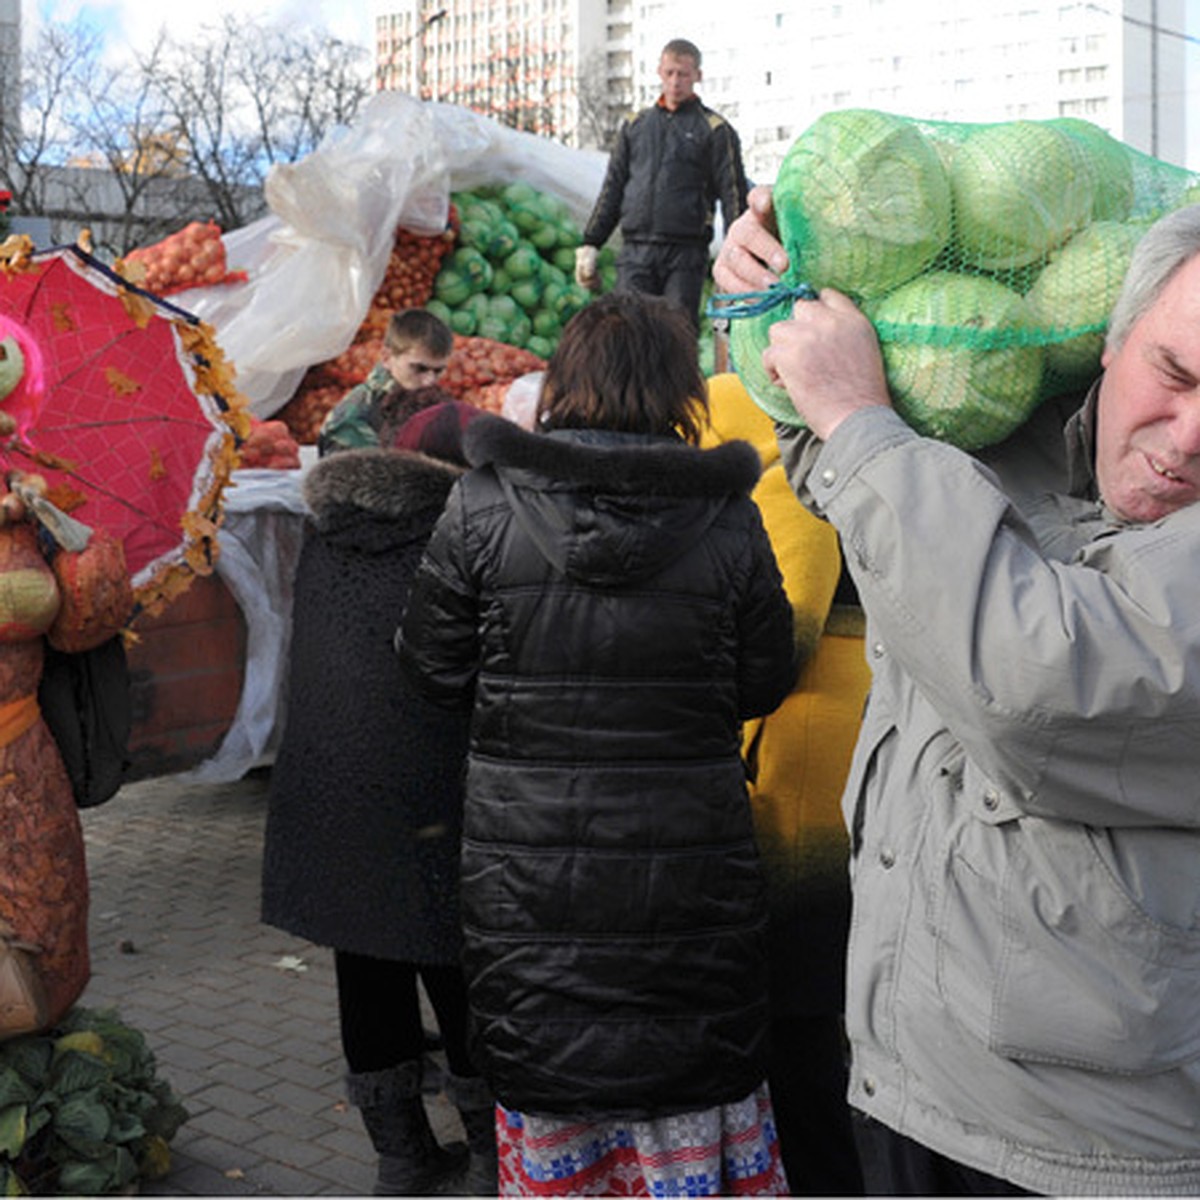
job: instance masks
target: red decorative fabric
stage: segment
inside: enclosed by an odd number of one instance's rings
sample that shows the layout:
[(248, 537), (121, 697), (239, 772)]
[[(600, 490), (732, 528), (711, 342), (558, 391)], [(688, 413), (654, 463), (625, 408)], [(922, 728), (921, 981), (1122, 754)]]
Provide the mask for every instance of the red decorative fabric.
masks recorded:
[(36, 348), (44, 374), (42, 395), (31, 392), (1, 406), (17, 423), (19, 437), (14, 445), (0, 447), (0, 469), (39, 472), (49, 481), (51, 502), (93, 528), (104, 529), (122, 543), (134, 587), (183, 558), (188, 532), (183, 520), (211, 493), (222, 471), (225, 444), (233, 442), (219, 400), (199, 386), (201, 374), (210, 369), (185, 347), (181, 330), (194, 328), (187, 312), (130, 290), (100, 264), (74, 247), (38, 256), (18, 270), (0, 272), (0, 315), (18, 324)]
[(737, 1103), (652, 1120), (592, 1122), (531, 1116), (497, 1106), (497, 1133), (500, 1196), (782, 1196), (788, 1194), (767, 1086), (763, 1084), (752, 1095)]

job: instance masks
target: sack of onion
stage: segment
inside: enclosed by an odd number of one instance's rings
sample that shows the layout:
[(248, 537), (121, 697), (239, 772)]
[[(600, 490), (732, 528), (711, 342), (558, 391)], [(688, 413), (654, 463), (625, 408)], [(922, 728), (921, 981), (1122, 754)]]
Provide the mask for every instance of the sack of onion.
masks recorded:
[(251, 417), (249, 434), (239, 448), (241, 469), (296, 469), (300, 468), (299, 446), (285, 422), (279, 419), (263, 420)]
[(220, 227), (214, 222), (193, 221), (180, 230), (157, 243), (130, 251), (117, 270), (155, 295), (165, 295), (193, 288), (247, 281), (245, 271), (229, 272)]

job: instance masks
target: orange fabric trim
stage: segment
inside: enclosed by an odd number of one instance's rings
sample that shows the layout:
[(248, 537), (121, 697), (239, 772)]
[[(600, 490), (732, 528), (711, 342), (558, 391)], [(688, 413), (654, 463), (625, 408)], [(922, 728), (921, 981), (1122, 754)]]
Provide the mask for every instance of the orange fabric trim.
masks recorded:
[(30, 694), (0, 706), (0, 747), (6, 746), (15, 741), (36, 723), (40, 716), (40, 711), (36, 694)]

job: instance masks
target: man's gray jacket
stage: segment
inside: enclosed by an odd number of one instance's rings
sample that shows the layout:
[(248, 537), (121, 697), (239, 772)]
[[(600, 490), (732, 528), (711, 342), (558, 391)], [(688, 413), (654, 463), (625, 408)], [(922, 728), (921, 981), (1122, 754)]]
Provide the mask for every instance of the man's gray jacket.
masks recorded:
[(920, 438), (887, 408), (854, 413), (823, 446), (801, 431), (779, 432), (792, 486), (838, 529), (865, 611), (874, 684), (843, 800), (852, 839), (854, 904), (849, 954), (847, 1021), (853, 1052), (850, 1101), (891, 1128), (959, 1162), (1045, 1194), (1200, 1194), (1200, 504), (1142, 526), (1123, 525), (1087, 494), (1087, 472), (1077, 473), (1080, 494), (1068, 494), (1054, 409), (1046, 408), (984, 463), (944, 444)]

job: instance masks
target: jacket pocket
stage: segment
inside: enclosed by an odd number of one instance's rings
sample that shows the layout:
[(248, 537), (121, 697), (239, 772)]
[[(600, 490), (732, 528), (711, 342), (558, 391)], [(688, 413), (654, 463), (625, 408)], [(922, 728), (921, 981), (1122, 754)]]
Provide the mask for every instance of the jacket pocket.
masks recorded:
[[(1026, 818), (993, 828), (978, 825), (968, 836), (992, 844), (992, 857), (951, 853), (947, 858), (947, 886), (939, 935), (938, 988), (949, 1009), (995, 1053), (1020, 1061), (1055, 1063), (1109, 1073), (1136, 1075), (1169, 1070), (1200, 1056), (1200, 930), (1175, 927), (1150, 917), (1121, 884), (1099, 847), (1103, 834), (1075, 824)], [(1178, 836), (1194, 850), (1189, 833), (1177, 830), (1162, 837)]]
[(861, 846), (869, 801), (869, 781), (880, 774), (882, 761), (887, 755), (887, 743), (894, 743), (895, 727), (888, 714), (868, 711), (868, 716), (864, 721), (854, 749), (842, 794), (843, 818), (849, 835), (851, 864), (852, 871)]

